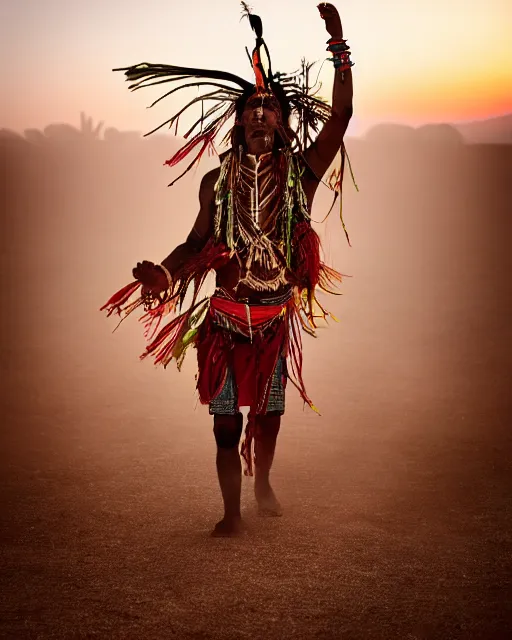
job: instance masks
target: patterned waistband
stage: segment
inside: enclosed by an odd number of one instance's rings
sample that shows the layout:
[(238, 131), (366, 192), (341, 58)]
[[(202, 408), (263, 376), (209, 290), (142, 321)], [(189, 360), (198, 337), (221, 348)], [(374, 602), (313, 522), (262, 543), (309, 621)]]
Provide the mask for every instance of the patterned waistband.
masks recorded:
[(214, 294), (215, 296), (226, 299), (231, 301), (249, 305), (250, 306), (261, 306), (282, 305), (292, 298), (293, 292), (291, 286), (288, 290), (281, 294), (262, 298), (258, 297), (234, 298), (230, 295), (222, 288), (217, 288)]

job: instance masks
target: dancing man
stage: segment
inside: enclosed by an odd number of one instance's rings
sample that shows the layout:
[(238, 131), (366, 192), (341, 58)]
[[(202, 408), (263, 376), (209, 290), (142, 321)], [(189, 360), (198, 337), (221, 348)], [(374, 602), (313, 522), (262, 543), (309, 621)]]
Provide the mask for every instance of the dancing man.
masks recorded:
[[(224, 506), (224, 518), (214, 527), (213, 536), (232, 536), (244, 531), (240, 505), (243, 457), (246, 475), (254, 475), (254, 491), (260, 515), (280, 516), (283, 511), (268, 481), (285, 406), (286, 381), (294, 383), (304, 401), (314, 409), (302, 379), (301, 329), (314, 334), (317, 319), (328, 315), (314, 294), (317, 288), (333, 293), (342, 276), (321, 261), (319, 237), (311, 226), (311, 209), (316, 189), (340, 150), (343, 168), (334, 176), (340, 191), (345, 155), (343, 139), (352, 114), (352, 64), (338, 12), (332, 4), (323, 3), (317, 6), (330, 38), (327, 43), (335, 71), (331, 108), (317, 97), (309, 81), (311, 66), (303, 62), (301, 72), (290, 76), (272, 72), (269, 52), (263, 37), (261, 20), (242, 3), (257, 40), (250, 58), (255, 78), (255, 84), (227, 72), (146, 63), (123, 69), (134, 89), (162, 82), (188, 80), (165, 95), (188, 86), (210, 86), (209, 92), (195, 99), (166, 123), (173, 127), (185, 109), (201, 101), (203, 114), (186, 136), (188, 142), (167, 162), (171, 167), (196, 150), (196, 155), (183, 174), (197, 163), (232, 115), (236, 119), (228, 134), (230, 149), (220, 156), (220, 166), (204, 175), (199, 190), (199, 214), (187, 239), (158, 264), (143, 260), (133, 270), (134, 281), (115, 294), (102, 309), (127, 315), (142, 305), (149, 343), (142, 357), (151, 355), (165, 367), (174, 358), (180, 368), (188, 346), (196, 347), (198, 363), (197, 388), (201, 402), (209, 406), (217, 448), (217, 470)], [(200, 290), (208, 271), (216, 271), (216, 289), (213, 295), (200, 299)], [(240, 407), (249, 407), (245, 438), (238, 452), (244, 424)], [(182, 308), (190, 284), (193, 290), (191, 306), (183, 312)], [(158, 331), (161, 320), (170, 314), (170, 322)], [(262, 55), (263, 50), (268, 60), (265, 68)], [(205, 112), (207, 101), (214, 103)]]

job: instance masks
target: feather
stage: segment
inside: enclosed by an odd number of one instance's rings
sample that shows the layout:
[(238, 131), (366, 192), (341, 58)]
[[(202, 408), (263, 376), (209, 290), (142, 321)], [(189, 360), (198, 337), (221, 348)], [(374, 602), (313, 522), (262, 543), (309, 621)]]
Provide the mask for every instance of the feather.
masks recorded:
[(250, 88), (252, 84), (236, 75), (231, 73), (215, 70), (196, 68), (182, 67), (174, 65), (167, 65), (147, 63), (141, 63), (130, 67), (113, 69), (113, 71), (124, 71), (128, 81), (136, 80), (141, 78), (152, 79), (147, 76), (160, 77), (167, 77), (169, 82), (182, 76), (181, 80), (195, 77), (197, 78), (207, 78), (227, 81), (236, 84), (243, 90)]
[(258, 40), (262, 40), (262, 30), (263, 30), (261, 18), (257, 15), (253, 14), (251, 9), (246, 2), (241, 2), (242, 8), (243, 17), (248, 17), (250, 25), (252, 29), (255, 33)]
[(263, 30), (261, 18), (258, 16), (254, 14), (250, 14), (249, 17), (249, 22), (252, 29), (255, 33), (258, 41), (262, 39), (262, 30)]

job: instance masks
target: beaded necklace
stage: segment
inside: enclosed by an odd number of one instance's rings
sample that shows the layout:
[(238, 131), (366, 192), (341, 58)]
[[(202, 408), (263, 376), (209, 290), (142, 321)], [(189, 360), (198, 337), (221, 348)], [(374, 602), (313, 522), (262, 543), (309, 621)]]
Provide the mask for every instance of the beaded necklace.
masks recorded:
[(238, 260), (242, 273), (239, 284), (243, 283), (258, 291), (275, 291), (288, 282), (285, 271), (292, 266), (292, 240), (295, 223), (310, 219), (300, 177), (301, 173), (298, 158), (287, 149), (257, 157), (245, 154), (239, 149), (238, 154), (231, 150), (222, 163), (219, 178), (215, 187), (216, 195), (216, 211), (214, 227), (215, 240), (224, 242)]

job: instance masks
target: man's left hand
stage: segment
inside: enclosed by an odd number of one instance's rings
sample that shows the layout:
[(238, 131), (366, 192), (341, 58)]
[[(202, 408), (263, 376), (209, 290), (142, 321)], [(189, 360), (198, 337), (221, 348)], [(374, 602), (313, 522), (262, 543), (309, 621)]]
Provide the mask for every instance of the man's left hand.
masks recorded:
[(335, 6), (329, 3), (322, 3), (317, 6), (321, 16), (325, 23), (326, 29), (332, 38), (342, 38), (343, 34), (341, 20), (338, 12)]

